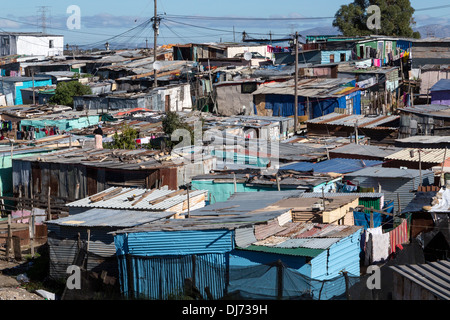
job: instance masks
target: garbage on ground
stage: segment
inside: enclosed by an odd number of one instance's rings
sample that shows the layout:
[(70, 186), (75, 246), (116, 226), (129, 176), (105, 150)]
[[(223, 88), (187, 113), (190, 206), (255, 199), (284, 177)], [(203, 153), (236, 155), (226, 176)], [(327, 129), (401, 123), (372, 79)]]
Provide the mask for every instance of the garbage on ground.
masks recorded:
[(22, 282), (28, 283), (29, 281), (29, 279), (26, 274), (19, 274), (16, 278), (17, 281)]
[(47, 291), (46, 290), (38, 289), (39, 290), (35, 290), (35, 292), (47, 300), (55, 300), (55, 294)]

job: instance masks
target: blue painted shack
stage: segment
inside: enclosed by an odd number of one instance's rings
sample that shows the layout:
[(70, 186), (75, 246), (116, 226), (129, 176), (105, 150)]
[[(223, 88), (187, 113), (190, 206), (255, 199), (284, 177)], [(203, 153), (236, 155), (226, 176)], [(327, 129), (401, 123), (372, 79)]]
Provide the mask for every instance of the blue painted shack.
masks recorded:
[(285, 219), (290, 220), (290, 210), (270, 212), (239, 214), (220, 216), (218, 212), (211, 212), (209, 217), (194, 217), (183, 219), (172, 219), (159, 223), (151, 223), (144, 226), (117, 231), (113, 233), (119, 267), (120, 288), (123, 295), (128, 298), (141, 298), (161, 300), (183, 297), (186, 293), (184, 286), (186, 280), (190, 279), (203, 298), (221, 299), (227, 292), (229, 257), (231, 251), (235, 248), (234, 239), (234, 229), (239, 226), (272, 221), (272, 224), (280, 226), (279, 219), (284, 214), (289, 214)]
[[(347, 272), (348, 277), (360, 277), (360, 240), (363, 227), (328, 224), (289, 222), (283, 225), (283, 230), (278, 232), (267, 232), (268, 228), (264, 226), (256, 226), (252, 229), (237, 229), (235, 233), (236, 249), (230, 253), (230, 279), (229, 292), (239, 292), (239, 297), (273, 299), (278, 297), (291, 298), (299, 298), (305, 294), (316, 300), (327, 300), (342, 296), (345, 292), (345, 279), (342, 272)], [(277, 283), (283, 283), (282, 289)], [(253, 276), (243, 277), (244, 274)], [(282, 274), (283, 280), (279, 281)]]
[(54, 280), (63, 280), (67, 279), (68, 275), (66, 271), (69, 266), (74, 264), (80, 256), (84, 256), (84, 261), (86, 270), (100, 273), (105, 270), (111, 277), (118, 278), (118, 267), (115, 252), (114, 237), (110, 232), (121, 229), (133, 227), (161, 219), (166, 219), (176, 214), (172, 212), (158, 212), (115, 209), (92, 208), (76, 215), (53, 220), (45, 221), (48, 232), (47, 243), (48, 241), (50, 259), (49, 276)]
[(448, 79), (441, 79), (434, 85), (430, 88), (431, 98), (431, 104), (444, 105), (450, 105), (450, 80)]
[(8, 106), (15, 105), (22, 105), (23, 103), (22, 94), (21, 90), (23, 89), (35, 87), (44, 87), (52, 85), (52, 80), (50, 76), (37, 76), (35, 77), (2, 77), (2, 81), (0, 83), (0, 93), (6, 96), (6, 101)]
[[(322, 79), (304, 79), (299, 81), (298, 86), (298, 108), (297, 113), (300, 118), (305, 120), (316, 118), (340, 110), (347, 114), (361, 114), (361, 93), (359, 88), (356, 88), (356, 81), (353, 79)], [(295, 112), (294, 106), (295, 100), (295, 87), (293, 79), (286, 82), (266, 84), (262, 85), (253, 93), (255, 104), (264, 102), (265, 109), (272, 109), (272, 116), (282, 116), (286, 117), (293, 116)]]

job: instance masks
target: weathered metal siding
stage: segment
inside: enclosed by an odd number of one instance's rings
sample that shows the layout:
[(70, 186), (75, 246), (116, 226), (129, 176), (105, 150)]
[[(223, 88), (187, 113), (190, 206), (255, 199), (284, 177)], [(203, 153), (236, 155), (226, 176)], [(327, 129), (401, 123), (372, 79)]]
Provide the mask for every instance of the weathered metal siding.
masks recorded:
[[(50, 251), (50, 277), (56, 279), (67, 278), (66, 270), (68, 266), (73, 264), (78, 251), (78, 234), (80, 234), (81, 245), (86, 248), (88, 237), (87, 228), (80, 228), (66, 227), (49, 224), (48, 227), (49, 235), (48, 240)], [(91, 228), (89, 242), (89, 246), (87, 264), (87, 270), (99, 272), (104, 271), (108, 271), (108, 275), (113, 276), (118, 276), (118, 271), (117, 260), (115, 257), (115, 250), (114, 237), (110, 234), (111, 228), (99, 228), (95, 229)]]
[(236, 247), (239, 247), (244, 248), (248, 246), (257, 241), (254, 234), (254, 229), (253, 227), (250, 227), (246, 228), (239, 228), (235, 230), (235, 241)]
[(280, 226), (278, 219), (273, 220), (266, 222), (268, 223), (255, 225), (255, 236), (257, 240), (262, 240), (279, 232), (285, 229), (285, 228)]
[(206, 254), (207, 253), (223, 253), (231, 251), (234, 246), (233, 233), (228, 230), (213, 230), (191, 231), (159, 231), (153, 232), (131, 233), (127, 234), (126, 240), (128, 253), (135, 256), (150, 256), (173, 255)]
[[(410, 178), (399, 178), (369, 177), (353, 177), (350, 175), (347, 177), (359, 182), (359, 186), (368, 188), (371, 187), (378, 188), (378, 184), (380, 184), (382, 188), (381, 192), (384, 193), (384, 200), (389, 201), (394, 201), (394, 209), (395, 213), (399, 209), (398, 198), (400, 199), (400, 209), (403, 210), (413, 199), (415, 195), (412, 191), (417, 189), (420, 183), (420, 177)], [(428, 181), (431, 185), (434, 181), (434, 176), (432, 172), (423, 174), (423, 178), (425, 182)]]
[(208, 299), (204, 288), (208, 287), (212, 295), (213, 299), (219, 299), (223, 297), (226, 287), (226, 275), (228, 256), (224, 253), (211, 253), (207, 254), (175, 256), (153, 257), (141, 257), (133, 256), (128, 260), (132, 267), (133, 276), (130, 287), (127, 268), (127, 260), (125, 256), (119, 256), (120, 276), (121, 292), (128, 297), (136, 297), (150, 299), (166, 300), (170, 298), (175, 299), (182, 299), (184, 283), (185, 279), (190, 278), (194, 284), (200, 291), (204, 299)]
[(359, 231), (350, 236), (343, 239), (331, 245), (329, 249), (319, 255), (311, 260), (311, 277), (316, 280), (325, 280), (334, 279), (333, 281), (327, 282), (322, 282), (312, 281), (311, 292), (315, 299), (318, 299), (320, 294), (320, 300), (328, 300), (335, 296), (339, 296), (345, 293), (345, 279), (339, 271), (347, 271), (350, 276), (360, 276), (360, 259), (359, 255), (360, 251), (360, 241), (361, 231)]

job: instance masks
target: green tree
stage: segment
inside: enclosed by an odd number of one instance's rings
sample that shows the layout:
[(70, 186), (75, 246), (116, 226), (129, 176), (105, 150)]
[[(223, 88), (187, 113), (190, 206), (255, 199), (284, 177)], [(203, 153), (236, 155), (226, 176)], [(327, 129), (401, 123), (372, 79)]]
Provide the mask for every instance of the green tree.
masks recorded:
[(178, 141), (171, 141), (171, 136), (175, 130), (180, 129), (186, 129), (190, 134), (191, 140), (191, 144), (195, 143), (194, 142), (194, 131), (192, 127), (181, 119), (179, 115), (175, 112), (168, 111), (162, 121), (162, 128), (164, 133), (170, 137), (166, 141), (166, 146), (170, 148), (178, 144)]
[(123, 149), (132, 150), (136, 149), (136, 140), (139, 136), (138, 131), (127, 124), (122, 124), (120, 127), (120, 133), (116, 132), (113, 136), (113, 142), (103, 143), (103, 147), (107, 149)]
[(73, 97), (78, 96), (92, 94), (92, 91), (90, 87), (86, 85), (84, 85), (77, 81), (71, 81), (69, 82), (62, 82), (58, 83), (55, 91), (55, 95), (50, 99), (50, 103), (51, 103), (73, 107)]
[[(415, 23), (413, 16), (415, 10), (411, 5), (410, 0), (357, 0), (347, 5), (342, 5), (335, 15), (333, 26), (338, 28), (341, 33), (345, 36), (366, 36), (376, 33), (380, 35), (413, 38), (420, 38), (420, 33), (413, 31), (412, 27)], [(380, 8), (381, 16), (381, 30), (369, 30), (366, 23), (371, 14), (367, 14), (367, 8), (371, 5), (376, 5)]]

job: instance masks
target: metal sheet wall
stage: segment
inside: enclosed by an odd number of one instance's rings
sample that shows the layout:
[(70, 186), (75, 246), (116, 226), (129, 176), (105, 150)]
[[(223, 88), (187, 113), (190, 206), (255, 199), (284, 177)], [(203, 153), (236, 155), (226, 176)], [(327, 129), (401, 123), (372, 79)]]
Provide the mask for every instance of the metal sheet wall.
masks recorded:
[[(66, 270), (69, 265), (73, 264), (78, 250), (78, 232), (80, 235), (80, 239), (83, 246), (86, 247), (88, 237), (87, 228), (77, 228), (60, 226), (48, 224), (50, 256), (50, 276), (56, 278), (67, 278)], [(111, 234), (107, 234), (113, 229), (102, 228), (96, 229), (91, 229), (89, 244), (87, 270), (99, 272), (104, 271), (108, 271), (108, 275), (113, 276), (118, 276), (118, 271), (117, 260), (115, 257), (115, 249), (114, 238)]]
[[(400, 178), (396, 179), (380, 177), (353, 177), (351, 174), (346, 177), (359, 182), (359, 186), (368, 188), (373, 187), (377, 189), (379, 183), (382, 188), (381, 192), (385, 195), (384, 199), (387, 201), (394, 201), (394, 212), (397, 212), (399, 208), (398, 197), (400, 200), (400, 206), (402, 210), (411, 202), (414, 197), (414, 193), (410, 191), (417, 190), (420, 183), (420, 177), (410, 178)], [(428, 181), (430, 185), (434, 183), (434, 174), (432, 173), (424, 173), (423, 175), (424, 185)]]
[(155, 257), (142, 257), (132, 256), (129, 260), (133, 274), (131, 281), (132, 285), (129, 289), (129, 281), (127, 269), (127, 259), (123, 255), (118, 257), (120, 269), (120, 283), (122, 293), (127, 297), (164, 300), (171, 299), (182, 299), (184, 283), (185, 279), (189, 278), (193, 280), (194, 284), (200, 291), (204, 299), (208, 299), (204, 287), (208, 287), (212, 295), (213, 299), (219, 299), (223, 297), (226, 289), (226, 275), (228, 256), (224, 253), (211, 253), (209, 254)]
[(231, 251), (234, 247), (233, 232), (228, 230), (203, 230), (187, 231), (164, 231), (132, 233), (128, 234), (126, 238), (126, 243), (124, 243), (124, 248), (115, 248), (119, 250), (126, 250), (125, 254), (129, 253), (135, 256), (150, 256), (173, 255), (201, 254), (206, 253), (223, 253)]

